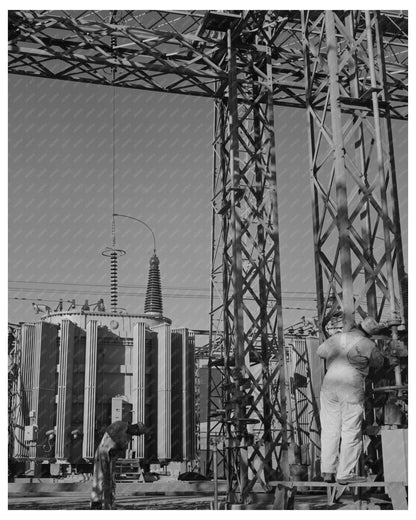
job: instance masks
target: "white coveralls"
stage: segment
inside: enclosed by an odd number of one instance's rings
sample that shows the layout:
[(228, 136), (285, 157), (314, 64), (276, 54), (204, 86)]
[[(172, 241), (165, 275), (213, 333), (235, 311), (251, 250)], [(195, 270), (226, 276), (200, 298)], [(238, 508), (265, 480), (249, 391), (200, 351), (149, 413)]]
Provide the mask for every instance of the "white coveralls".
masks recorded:
[(320, 398), (321, 406), (320, 417), (322, 430), (321, 435), (321, 473), (336, 473), (336, 479), (344, 479), (352, 475), (357, 464), (362, 450), (362, 427), (364, 392), (364, 383), (370, 366), (377, 368), (383, 365), (383, 356), (377, 349), (375, 343), (371, 340), (359, 329), (354, 329), (349, 332), (344, 332), (333, 336), (320, 345), (317, 352), (319, 356), (327, 361), (327, 370), (322, 385)]

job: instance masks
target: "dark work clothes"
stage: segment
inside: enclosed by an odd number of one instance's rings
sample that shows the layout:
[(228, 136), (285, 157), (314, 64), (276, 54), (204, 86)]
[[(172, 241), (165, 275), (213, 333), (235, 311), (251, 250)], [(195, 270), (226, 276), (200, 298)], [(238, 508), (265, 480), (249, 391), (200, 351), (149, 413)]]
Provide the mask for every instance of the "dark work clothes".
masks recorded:
[(91, 509), (113, 509), (115, 498), (115, 478), (114, 473), (116, 460), (123, 456), (133, 435), (144, 433), (146, 429), (142, 423), (135, 425), (131, 425), (123, 421), (116, 421), (108, 427), (95, 453), (93, 479), (91, 498)]
[(127, 422), (121, 421), (116, 421), (106, 428), (106, 432), (116, 444), (118, 450), (123, 450), (127, 449), (128, 445), (132, 438), (132, 436), (127, 432), (129, 425)]

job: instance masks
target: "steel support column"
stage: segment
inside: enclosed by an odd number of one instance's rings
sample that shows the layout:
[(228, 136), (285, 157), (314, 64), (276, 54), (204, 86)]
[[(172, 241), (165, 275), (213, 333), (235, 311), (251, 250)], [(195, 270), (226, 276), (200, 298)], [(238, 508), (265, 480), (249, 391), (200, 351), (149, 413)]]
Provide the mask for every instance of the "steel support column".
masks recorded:
[(407, 53), (401, 51), (402, 47), (397, 52), (390, 47), (386, 48), (383, 30), (383, 22), (379, 11), (375, 11), (375, 35), (377, 52), (379, 57), (378, 62), (381, 78), (382, 90), (381, 97), (385, 107), (384, 117), (381, 122), (385, 127), (385, 132), (387, 144), (387, 168), (390, 173), (391, 183), (390, 181), (389, 197), (394, 225), (394, 240), (396, 244), (396, 248), (398, 284), (400, 295), (400, 305), (398, 311), (400, 315), (401, 322), (405, 324), (406, 330), (408, 329), (408, 304), (407, 300), (408, 286), (408, 281), (405, 269), (400, 218), (399, 203), (396, 174), (396, 167), (394, 149), (392, 123), (391, 94), (388, 85), (388, 68), (386, 60), (386, 52), (391, 60), (392, 56), (396, 61), (400, 61), (403, 70), (407, 71)]
[[(246, 503), (256, 484), (265, 489), (274, 471), (288, 479), (286, 396), (286, 386), (283, 365), (284, 360), (280, 270), (276, 164), (273, 104), (273, 81), (271, 51), (266, 46), (262, 53), (253, 55), (234, 41), (230, 30), (228, 36), (227, 70), (229, 74), (227, 104), (218, 103), (218, 133), (215, 137), (214, 157), (220, 154), (214, 177), (213, 205), (220, 231), (213, 241), (214, 247), (223, 247), (222, 262), (223, 300), (221, 306), (214, 306), (211, 313), (212, 324), (216, 322), (215, 317), (220, 315), (223, 322), (224, 354), (224, 423), (228, 433), (226, 452), (228, 472), (229, 502)], [(212, 278), (218, 278), (219, 266), (213, 263)]]
[[(356, 107), (352, 115), (354, 129), (354, 146), (356, 150), (356, 163), (362, 173), (363, 181), (368, 189), (369, 185), (367, 171), (367, 157), (366, 153), (367, 143), (365, 137), (365, 131), (363, 121), (363, 117), (365, 117), (365, 110)], [(363, 206), (360, 216), (361, 220), (361, 231), (364, 247), (363, 254), (367, 262), (374, 268), (373, 259), (373, 243), (371, 235), (371, 213), (370, 202), (367, 200)], [(358, 100), (360, 96), (360, 84), (358, 50), (352, 50), (349, 72), (351, 77), (350, 82), (351, 96)], [(376, 287), (367, 270), (365, 272), (365, 281), (369, 283), (367, 294), (367, 311), (370, 316), (376, 318), (377, 312)], [(353, 39), (356, 34), (356, 29), (354, 21), (354, 13), (348, 10), (345, 20), (345, 24), (350, 38)]]
[[(226, 198), (227, 181), (225, 177), (227, 171), (226, 160), (228, 156), (225, 150), (226, 118), (226, 107), (223, 100), (216, 100), (214, 106), (213, 137), (213, 170), (212, 195), (211, 260), (210, 301), (210, 319), (209, 342), (207, 416), (207, 474), (211, 473), (213, 461), (211, 445), (216, 444), (217, 464), (223, 464), (224, 469), (227, 462), (223, 442), (226, 436), (225, 411), (222, 404), (226, 401), (225, 354), (224, 348), (229, 342), (228, 320), (224, 319), (225, 307), (224, 303), (227, 299), (228, 289), (228, 272), (227, 249), (223, 242), (223, 238), (228, 235), (227, 228), (228, 224), (227, 215), (229, 208), (229, 203)], [(225, 478), (225, 474), (220, 476)]]
[(342, 130), (341, 109), (339, 100), (340, 94), (340, 89), (338, 77), (338, 52), (335, 29), (334, 15), (332, 11), (326, 11), (325, 15), (327, 50), (327, 59), (329, 82), (329, 96), (331, 112), (333, 160), (334, 164), (334, 175), (336, 202), (336, 221), (338, 229), (338, 244), (340, 260), (340, 268), (342, 280), (342, 302), (344, 317), (344, 327), (349, 331), (354, 321), (354, 309), (350, 241), (349, 235), (348, 206), (345, 163), (344, 155), (345, 151)]
[(306, 84), (306, 96), (310, 143), (310, 156), (313, 199), (313, 215), (319, 320), (324, 324), (336, 313), (343, 312), (344, 326), (349, 327), (353, 321), (370, 315), (379, 320), (388, 320), (405, 325), (404, 294), (404, 267), (396, 187), (389, 98), (390, 89), (385, 71), (384, 46), (380, 38), (377, 12), (349, 11), (326, 11), (312, 17), (310, 12), (303, 13), (302, 21)]

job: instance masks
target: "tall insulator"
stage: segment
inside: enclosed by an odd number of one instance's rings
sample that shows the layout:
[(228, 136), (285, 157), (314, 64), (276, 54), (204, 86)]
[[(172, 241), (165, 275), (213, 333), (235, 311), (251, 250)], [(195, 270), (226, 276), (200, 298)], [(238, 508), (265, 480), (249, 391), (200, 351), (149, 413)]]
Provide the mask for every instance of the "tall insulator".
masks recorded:
[(116, 251), (112, 251), (110, 255), (110, 290), (111, 308), (112, 312), (116, 311), (118, 304), (118, 262), (117, 255)]
[(111, 308), (111, 312), (117, 312), (118, 302), (118, 256), (122, 256), (126, 253), (124, 250), (107, 247), (102, 253), (105, 256), (110, 257), (110, 292)]
[(162, 316), (163, 314), (162, 294), (161, 287), (161, 283), (159, 267), (159, 260), (155, 253), (150, 260), (150, 264), (147, 288), (145, 302), (144, 313), (147, 314), (158, 315)]

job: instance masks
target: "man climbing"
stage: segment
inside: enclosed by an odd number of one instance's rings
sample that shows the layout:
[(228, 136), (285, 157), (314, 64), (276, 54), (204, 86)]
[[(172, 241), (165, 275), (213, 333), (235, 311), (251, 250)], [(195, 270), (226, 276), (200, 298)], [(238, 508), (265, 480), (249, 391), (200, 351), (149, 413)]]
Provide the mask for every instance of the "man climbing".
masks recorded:
[(320, 416), (321, 424), (321, 472), (325, 481), (332, 482), (336, 479), (338, 483), (343, 484), (356, 481), (360, 479), (354, 472), (362, 450), (362, 428), (365, 379), (368, 375), (370, 367), (379, 368), (383, 365), (385, 359), (369, 336), (380, 331), (380, 326), (373, 318), (367, 317), (358, 326), (354, 326), (349, 332), (342, 332), (334, 335), (320, 345), (317, 352), (320, 357), (326, 360), (327, 370), (322, 385), (320, 398), (321, 406)]
[(149, 431), (143, 423), (132, 424), (122, 421), (116, 421), (107, 428), (101, 441), (97, 448), (95, 455), (91, 499), (91, 509), (113, 509), (115, 497), (115, 477), (114, 473), (116, 459), (123, 456), (127, 447), (133, 436), (137, 436), (145, 434)]

